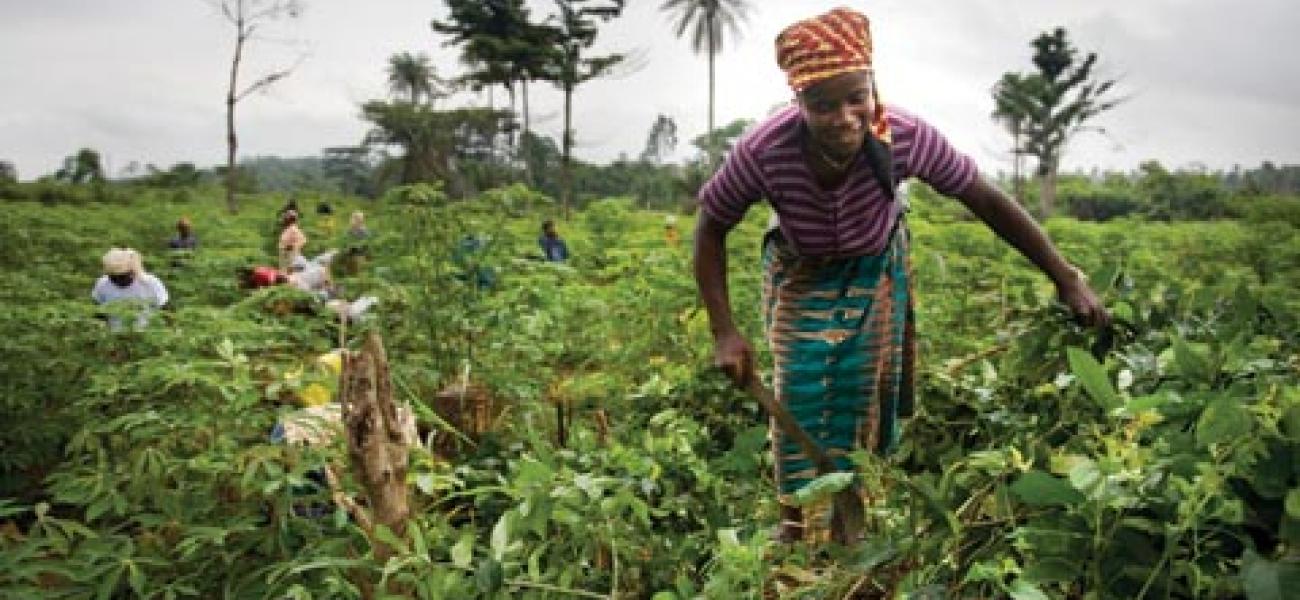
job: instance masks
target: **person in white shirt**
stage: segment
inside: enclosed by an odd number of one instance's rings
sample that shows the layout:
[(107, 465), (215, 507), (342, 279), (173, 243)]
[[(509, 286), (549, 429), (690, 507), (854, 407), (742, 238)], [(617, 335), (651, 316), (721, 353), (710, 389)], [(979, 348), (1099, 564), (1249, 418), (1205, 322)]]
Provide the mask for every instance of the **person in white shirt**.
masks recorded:
[[(97, 280), (92, 289), (91, 296), (96, 304), (103, 305), (123, 303), (132, 303), (140, 307), (135, 324), (137, 328), (144, 328), (148, 323), (151, 313), (167, 304), (169, 296), (165, 286), (157, 277), (144, 271), (141, 256), (137, 251), (129, 248), (112, 248), (103, 257), (104, 274)], [(122, 325), (120, 317), (111, 315), (107, 319), (111, 328), (120, 329)]]
[(299, 256), (293, 260), (289, 270), (288, 283), (306, 292), (316, 295), (322, 299), (327, 300), (334, 297), (335, 292), (331, 271), (331, 265), (338, 250), (330, 250), (309, 260)]

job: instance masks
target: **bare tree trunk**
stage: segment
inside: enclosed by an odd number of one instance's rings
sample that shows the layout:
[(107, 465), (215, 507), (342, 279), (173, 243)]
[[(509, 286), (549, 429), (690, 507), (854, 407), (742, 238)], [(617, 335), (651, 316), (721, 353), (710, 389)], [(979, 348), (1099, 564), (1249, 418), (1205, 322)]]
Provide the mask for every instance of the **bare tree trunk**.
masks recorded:
[[(386, 355), (378, 333), (369, 333), (361, 352), (346, 355), (339, 394), (347, 438), (348, 453), (354, 474), (364, 489), (368, 502), (372, 528), (387, 527), (399, 540), (404, 538), (410, 513), (406, 480), (408, 465), (408, 442), (403, 433), (403, 422), (394, 403)], [(394, 554), (395, 550), (369, 532), (376, 559), (382, 563)]]
[(247, 38), (246, 27), (243, 11), (244, 6), (242, 0), (236, 6), (235, 24), (237, 32), (235, 48), (229, 76), (229, 83), (226, 98), (227, 158), (227, 170), (225, 180), (227, 209), (232, 214), (237, 213), (238, 207), (235, 195), (237, 139), (235, 127), (235, 108), (237, 100), (236, 94), (237, 78), (244, 43)]
[(1012, 188), (1015, 199), (1022, 204), (1024, 203), (1024, 191), (1023, 172), (1024, 154), (1021, 148), (1021, 136), (1018, 127), (1013, 132), (1013, 173)]
[[(291, 18), (298, 16), (299, 4), (296, 0), (276, 0), (265, 3), (258, 0), (211, 0), (209, 3), (219, 8), (222, 15), (236, 28), (236, 41), (230, 69), (226, 101), (227, 155), (225, 184), (227, 209), (232, 213), (237, 213), (236, 188), (238, 179), (236, 160), (238, 143), (235, 126), (235, 109), (238, 102), (254, 91), (264, 90), (293, 71), (296, 65), (265, 75), (240, 92), (238, 88), (238, 76), (245, 44), (252, 38), (260, 24), (287, 16)], [(247, 7), (250, 14), (246, 13), (246, 5), (252, 5)]]
[[(522, 149), (528, 142), (528, 138), (530, 131), (530, 112), (528, 98), (528, 78), (521, 78), (520, 82), (521, 88), (522, 116), (522, 130), (520, 138), (521, 142), (519, 148)], [(526, 155), (523, 158), (523, 163), (525, 182), (529, 187), (535, 187), (535, 182), (531, 167)]]
[[(512, 85), (507, 88), (509, 104), (509, 111), (511, 115), (517, 115), (518, 113), (516, 109), (517, 105), (517, 95), (514, 87)], [(511, 155), (515, 154), (517, 149), (516, 143), (518, 138), (516, 130), (514, 127), (508, 129), (508, 144)]]
[(707, 132), (709, 165), (710, 172), (717, 167), (718, 161), (716, 142), (714, 138), (715, 75), (715, 65), (713, 13), (709, 12), (706, 17), (708, 36), (708, 82), (709, 87), (708, 98)]
[(566, 86), (564, 93), (564, 125), (562, 145), (561, 191), (562, 201), (562, 215), (565, 220), (569, 220), (573, 194), (572, 185), (572, 178), (571, 151), (573, 140), (571, 125), (571, 109), (572, 87)]
[(1040, 178), (1040, 209), (1041, 213), (1040, 217), (1044, 222), (1053, 215), (1056, 193), (1057, 171), (1057, 167), (1053, 162), (1047, 165)]
[(520, 82), (521, 88), (522, 110), (522, 133), (526, 134), (530, 132), (530, 113), (528, 97), (528, 78), (521, 78)]

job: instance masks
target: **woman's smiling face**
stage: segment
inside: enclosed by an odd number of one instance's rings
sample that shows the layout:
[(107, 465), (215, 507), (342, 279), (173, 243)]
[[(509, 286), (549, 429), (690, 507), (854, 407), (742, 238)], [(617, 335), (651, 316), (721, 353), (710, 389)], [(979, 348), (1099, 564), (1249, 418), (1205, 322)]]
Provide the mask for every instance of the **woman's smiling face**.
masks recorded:
[(814, 141), (819, 147), (828, 153), (841, 158), (850, 156), (861, 147), (875, 111), (871, 73), (866, 70), (857, 70), (834, 76), (810, 86), (797, 96), (802, 115)]

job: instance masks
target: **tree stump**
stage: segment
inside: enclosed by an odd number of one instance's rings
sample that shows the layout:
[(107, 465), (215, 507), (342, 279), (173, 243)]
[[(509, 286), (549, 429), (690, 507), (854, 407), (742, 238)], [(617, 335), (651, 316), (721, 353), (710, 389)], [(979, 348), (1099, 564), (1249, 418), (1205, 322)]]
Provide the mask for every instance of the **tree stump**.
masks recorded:
[(404, 539), (410, 513), (406, 480), (408, 468), (408, 438), (404, 435), (405, 423), (393, 400), (391, 381), (385, 352), (378, 334), (373, 332), (368, 335), (361, 352), (345, 354), (339, 393), (350, 461), (353, 473), (362, 486), (368, 501), (370, 524), (363, 524), (373, 545), (376, 559), (384, 563), (395, 550), (374, 535), (374, 528), (385, 526), (399, 539)]

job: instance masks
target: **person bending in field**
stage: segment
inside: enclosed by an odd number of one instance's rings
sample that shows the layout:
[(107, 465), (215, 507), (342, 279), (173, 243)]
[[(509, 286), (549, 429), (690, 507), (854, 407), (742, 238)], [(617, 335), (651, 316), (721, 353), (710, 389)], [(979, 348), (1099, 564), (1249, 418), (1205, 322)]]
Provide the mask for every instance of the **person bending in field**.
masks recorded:
[(241, 289), (258, 289), (288, 283), (288, 274), (270, 266), (241, 267), (237, 271), (239, 281)]
[[(793, 93), (793, 102), (746, 133), (698, 195), (701, 211), (695, 232), (694, 274), (713, 331), (716, 362), (737, 385), (748, 388), (755, 375), (754, 351), (733, 321), (726, 276), (725, 238), (753, 203), (765, 198), (777, 216), (777, 225), (765, 234), (762, 251), (764, 324), (767, 341), (774, 356), (774, 394), (843, 472), (854, 470), (847, 456), (858, 448), (887, 455), (900, 441), (900, 419), (913, 411), (915, 338), (912, 284), (908, 258), (910, 241), (897, 190), (898, 182), (913, 177), (958, 200), (1051, 279), (1060, 298), (1083, 324), (1104, 325), (1110, 316), (1079, 270), (1066, 261), (1022, 207), (981, 176), (973, 160), (952, 146), (939, 131), (914, 113), (880, 101), (867, 16), (850, 9), (840, 8), (789, 25), (775, 38), (776, 59)], [(778, 540), (802, 540), (816, 522), (793, 504), (791, 497), (817, 475), (798, 445), (771, 422), (770, 428), (781, 511)]]
[[(144, 328), (148, 323), (152, 312), (167, 305), (169, 298), (167, 289), (157, 277), (144, 271), (141, 256), (137, 251), (129, 248), (112, 248), (102, 258), (104, 273), (95, 283), (91, 291), (92, 300), (98, 305), (118, 307), (132, 304), (138, 311), (135, 322), (136, 328)], [(112, 329), (119, 330), (123, 325), (121, 316), (109, 314), (104, 317)]]
[(194, 233), (192, 225), (189, 219), (185, 217), (181, 217), (176, 223), (177, 233), (174, 237), (169, 240), (168, 245), (169, 249), (174, 250), (196, 250), (198, 241)]
[(344, 255), (341, 267), (344, 272), (351, 275), (358, 274), (368, 258), (368, 240), (370, 236), (370, 231), (366, 224), (364, 212), (354, 211), (350, 216), (348, 228), (345, 233), (345, 244)]
[(298, 225), (298, 215), (296, 211), (288, 210), (285, 214), (282, 221), (282, 230), (278, 240), (279, 262), (279, 269), (287, 271), (293, 264), (296, 258), (302, 258), (302, 252), (307, 242), (307, 238)]
[(331, 271), (332, 262), (337, 254), (337, 250), (330, 250), (309, 260), (300, 256), (296, 257), (290, 268), (288, 283), (306, 292), (316, 295), (324, 301), (333, 298), (336, 293)]
[(237, 272), (241, 287), (245, 289), (256, 289), (284, 284), (288, 284), (326, 300), (331, 298), (335, 291), (329, 267), (337, 253), (334, 249), (309, 260), (300, 256), (296, 257), (287, 271), (268, 266), (241, 267)]

